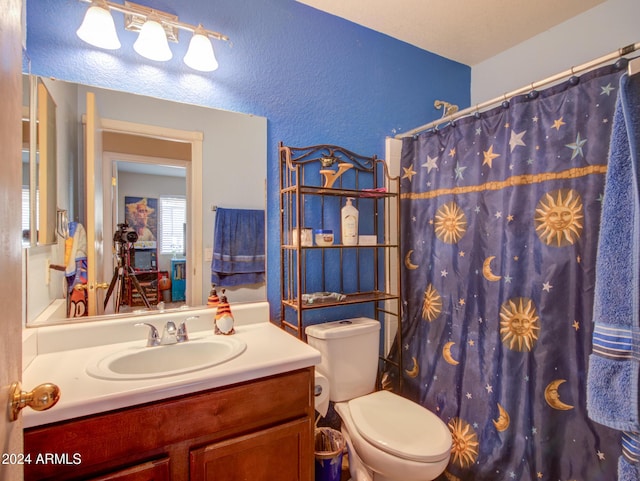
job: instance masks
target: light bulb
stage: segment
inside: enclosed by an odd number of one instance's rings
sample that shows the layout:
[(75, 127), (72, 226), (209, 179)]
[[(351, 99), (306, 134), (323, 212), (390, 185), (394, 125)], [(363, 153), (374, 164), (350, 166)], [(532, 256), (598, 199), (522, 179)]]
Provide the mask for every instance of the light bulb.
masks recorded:
[(83, 21), (76, 33), (80, 39), (96, 47), (113, 50), (118, 49), (121, 47), (116, 31), (114, 21), (108, 8), (105, 3), (95, 1), (89, 8), (86, 13)]
[(184, 58), (184, 61), (186, 65), (196, 70), (206, 72), (215, 71), (218, 67), (218, 63), (215, 57), (214, 51), (210, 40), (200, 24), (195, 30), (187, 52)]
[(134, 50), (139, 54), (149, 59), (157, 61), (166, 61), (172, 59), (172, 53), (169, 47), (167, 37), (164, 29), (158, 21), (148, 18), (141, 28), (138, 38), (134, 44)]

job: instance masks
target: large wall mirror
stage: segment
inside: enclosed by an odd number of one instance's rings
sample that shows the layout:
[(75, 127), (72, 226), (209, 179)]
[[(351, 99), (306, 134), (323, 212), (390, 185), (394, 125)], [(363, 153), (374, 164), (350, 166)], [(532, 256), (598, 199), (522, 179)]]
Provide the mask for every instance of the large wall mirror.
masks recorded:
[[(57, 228), (61, 232), (50, 245), (33, 245), (25, 249), (24, 284), (26, 293), (24, 314), (26, 326), (69, 322), (73, 316), (90, 315), (75, 320), (98, 320), (141, 310), (156, 310), (159, 302), (165, 301), (165, 308), (195, 307), (205, 305), (210, 287), (214, 221), (217, 208), (265, 209), (266, 149), (266, 118), (201, 107), (44, 78), (35, 80), (43, 85), (55, 106), (56, 165), (53, 188), (57, 195), (57, 208), (67, 212), (70, 230)], [(69, 289), (69, 274), (73, 269), (73, 255), (79, 255), (77, 241), (85, 235), (87, 265), (94, 267), (95, 280), (87, 286), (89, 304), (76, 304)], [(227, 289), (230, 302), (249, 302), (267, 299), (265, 284), (256, 284)], [(128, 284), (124, 292), (118, 289), (118, 283), (131, 283), (117, 268), (125, 256), (145, 294), (142, 299)], [(131, 232), (135, 232), (135, 243), (123, 242)], [(77, 264), (79, 275), (86, 275), (81, 264)], [(115, 279), (115, 291), (108, 292)], [(126, 296), (118, 300), (118, 292)]]

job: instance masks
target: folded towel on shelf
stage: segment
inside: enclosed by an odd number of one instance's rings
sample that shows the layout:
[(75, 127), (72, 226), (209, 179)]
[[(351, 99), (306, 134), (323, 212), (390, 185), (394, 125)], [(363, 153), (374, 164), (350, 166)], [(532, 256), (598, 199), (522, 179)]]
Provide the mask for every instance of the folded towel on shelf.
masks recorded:
[(626, 481), (640, 480), (637, 457), (630, 448), (640, 436), (640, 423), (638, 393), (640, 381), (640, 250), (637, 240), (640, 235), (640, 203), (638, 166), (640, 142), (640, 78), (623, 75), (620, 81), (620, 88), (613, 122), (596, 262), (596, 277), (594, 297), (594, 315), (593, 350), (590, 356), (587, 383), (587, 406), (589, 418), (599, 423), (623, 432), (623, 455), (619, 461), (619, 479)]
[(228, 209), (217, 207), (214, 229), (214, 240), (213, 255), (211, 267), (211, 282), (222, 287), (261, 283), (265, 281), (265, 210), (237, 209)]

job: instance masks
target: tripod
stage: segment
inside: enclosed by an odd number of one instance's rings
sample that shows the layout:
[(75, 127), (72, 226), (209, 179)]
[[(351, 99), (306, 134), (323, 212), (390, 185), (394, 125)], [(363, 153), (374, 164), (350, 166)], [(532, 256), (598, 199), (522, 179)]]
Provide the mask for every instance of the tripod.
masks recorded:
[(130, 264), (130, 245), (127, 243), (119, 243), (120, 245), (116, 256), (117, 262), (112, 279), (108, 288), (104, 302), (104, 309), (106, 309), (110, 298), (117, 286), (115, 312), (118, 313), (121, 306), (126, 284), (126, 280), (130, 279), (134, 287), (140, 295), (146, 308), (150, 309), (151, 307), (145, 292), (139, 282), (133, 269)]

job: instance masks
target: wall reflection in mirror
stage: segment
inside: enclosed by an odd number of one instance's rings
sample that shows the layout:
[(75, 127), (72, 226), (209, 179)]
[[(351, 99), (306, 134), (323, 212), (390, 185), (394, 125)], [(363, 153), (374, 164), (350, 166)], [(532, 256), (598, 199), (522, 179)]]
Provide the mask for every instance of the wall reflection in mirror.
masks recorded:
[[(211, 261), (216, 206), (244, 209), (265, 209), (266, 118), (184, 104), (43, 78), (31, 80), (25, 75), (25, 81), (32, 95), (25, 98), (25, 129), (36, 137), (40, 147), (23, 154), (23, 198), (28, 206), (23, 224), (24, 266), (24, 317), (27, 326), (75, 321), (107, 319), (125, 313), (203, 306), (206, 302), (211, 284)], [(48, 97), (47, 104), (56, 117), (48, 116), (49, 134), (54, 140), (49, 143), (47, 186), (42, 188), (42, 138), (28, 121), (37, 109), (30, 103), (39, 84)], [(34, 220), (41, 212), (36, 201), (45, 189), (55, 194), (51, 219), (52, 236), (48, 242), (40, 241), (43, 220)], [(264, 283), (228, 288), (227, 293), (230, 303), (266, 300), (266, 289)]]

